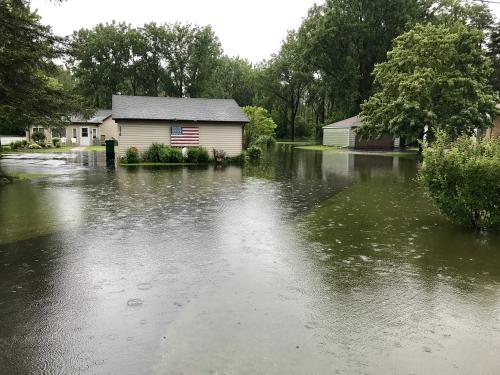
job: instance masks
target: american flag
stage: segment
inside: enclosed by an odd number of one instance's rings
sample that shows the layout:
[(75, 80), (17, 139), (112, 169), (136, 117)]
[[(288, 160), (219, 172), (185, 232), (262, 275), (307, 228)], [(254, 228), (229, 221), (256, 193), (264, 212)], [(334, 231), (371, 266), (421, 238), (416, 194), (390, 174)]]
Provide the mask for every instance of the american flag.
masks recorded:
[(199, 146), (199, 127), (171, 127), (171, 146), (183, 147), (186, 146)]

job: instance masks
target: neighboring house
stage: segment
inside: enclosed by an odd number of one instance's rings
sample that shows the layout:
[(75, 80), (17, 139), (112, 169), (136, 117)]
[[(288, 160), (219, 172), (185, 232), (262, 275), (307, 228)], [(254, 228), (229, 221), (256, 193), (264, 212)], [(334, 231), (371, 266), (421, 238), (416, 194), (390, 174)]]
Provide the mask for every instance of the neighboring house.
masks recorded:
[[(500, 116), (498, 116), (494, 118), (492, 127), (486, 130), (484, 134), (486, 138), (500, 137)], [(496, 107), (499, 112), (500, 110), (500, 104), (497, 104)]]
[(363, 149), (382, 149), (395, 148), (399, 147), (399, 138), (394, 138), (388, 135), (385, 135), (379, 138), (363, 139), (354, 131), (361, 126), (361, 120), (359, 116), (355, 116), (350, 118), (327, 125), (323, 127), (323, 145), (328, 146), (333, 146)]
[(159, 143), (179, 147), (202, 146), (210, 152), (214, 149), (223, 150), (230, 156), (239, 155), (243, 149), (243, 129), (248, 119), (242, 110), (233, 99), (217, 99), (185, 98), (131, 96), (113, 95), (112, 102), (112, 116), (118, 126), (119, 132), (118, 142), (120, 155), (123, 156), (129, 147), (135, 147), (141, 152), (145, 152), (152, 143)]
[(47, 141), (51, 142), (53, 138), (57, 137), (61, 138), (62, 142), (70, 145), (81, 146), (98, 145), (103, 144), (106, 139), (118, 139), (118, 128), (111, 116), (111, 110), (98, 109), (91, 118), (86, 119), (81, 115), (77, 115), (71, 116), (69, 125), (67, 125), (65, 130), (53, 129), (45, 129), (36, 125), (30, 127), (26, 133), (26, 137), (30, 142), (34, 132), (44, 132)]

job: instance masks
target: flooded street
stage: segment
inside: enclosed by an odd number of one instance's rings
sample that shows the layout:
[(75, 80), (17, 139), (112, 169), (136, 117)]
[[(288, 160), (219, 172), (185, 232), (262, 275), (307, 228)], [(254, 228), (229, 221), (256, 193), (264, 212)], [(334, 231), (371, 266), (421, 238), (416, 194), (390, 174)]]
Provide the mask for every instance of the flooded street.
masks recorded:
[(415, 183), (417, 160), (410, 158), (335, 152), (306, 151), (281, 145), (258, 165), (215, 167), (107, 167), (103, 153), (90, 152), (35, 160), (11, 157), (0, 160), (3, 171), (25, 178), (0, 188), (0, 373), (10, 374), (468, 374), (498, 374), (500, 370), (500, 236), (472, 233), (456, 228), (437, 212)]

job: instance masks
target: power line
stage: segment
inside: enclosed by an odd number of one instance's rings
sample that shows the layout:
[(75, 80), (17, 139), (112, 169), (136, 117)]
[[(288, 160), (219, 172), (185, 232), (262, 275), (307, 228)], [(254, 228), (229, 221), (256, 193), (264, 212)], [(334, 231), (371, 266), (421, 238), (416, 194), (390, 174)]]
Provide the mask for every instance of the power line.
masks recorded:
[(488, 0), (473, 0), (471, 1), (483, 3), (488, 3), (500, 5), (500, 1)]

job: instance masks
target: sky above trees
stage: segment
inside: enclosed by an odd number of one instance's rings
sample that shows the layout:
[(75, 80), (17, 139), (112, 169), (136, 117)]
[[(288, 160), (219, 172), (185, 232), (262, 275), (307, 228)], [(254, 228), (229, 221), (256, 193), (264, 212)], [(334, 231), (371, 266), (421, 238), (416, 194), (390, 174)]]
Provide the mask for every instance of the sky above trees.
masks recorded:
[(215, 1), (199, 0), (188, 0), (176, 1), (154, 0), (131, 1), (127, 0), (68, 0), (60, 4), (46, 0), (32, 0), (32, 9), (37, 9), (43, 24), (50, 25), (56, 35), (68, 35), (81, 28), (91, 28), (100, 23), (111, 22), (113, 19), (122, 22), (130, 23), (134, 26), (140, 26), (148, 22), (167, 23), (181, 22), (202, 25), (211, 25), (215, 33), (219, 38), (225, 53), (230, 56), (239, 56), (255, 62), (267, 59), (280, 48), (281, 42), (286, 36), (288, 30), (296, 29), (307, 15), (308, 9), (315, 3), (321, 4), (324, 0), (255, 0), (251, 1), (235, 0), (219, 0)]

